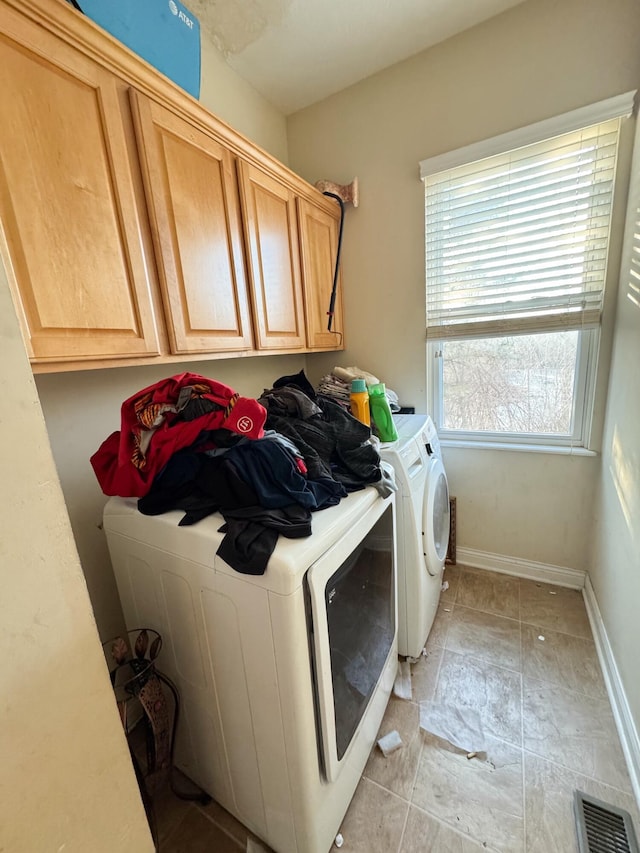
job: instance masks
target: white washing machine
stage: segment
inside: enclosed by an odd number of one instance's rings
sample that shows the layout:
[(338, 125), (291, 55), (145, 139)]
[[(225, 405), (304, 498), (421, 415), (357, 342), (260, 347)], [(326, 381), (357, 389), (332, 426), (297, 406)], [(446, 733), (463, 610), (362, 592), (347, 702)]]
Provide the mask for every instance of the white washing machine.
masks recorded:
[(450, 533), (450, 514), (448, 484), (440, 453), (440, 445), (433, 421), (426, 415), (394, 415), (398, 436), (397, 441), (381, 445), (380, 456), (394, 467), (398, 489), (396, 507), (398, 610), (398, 654), (416, 659), (421, 653), (435, 618), (442, 585), (442, 577)]

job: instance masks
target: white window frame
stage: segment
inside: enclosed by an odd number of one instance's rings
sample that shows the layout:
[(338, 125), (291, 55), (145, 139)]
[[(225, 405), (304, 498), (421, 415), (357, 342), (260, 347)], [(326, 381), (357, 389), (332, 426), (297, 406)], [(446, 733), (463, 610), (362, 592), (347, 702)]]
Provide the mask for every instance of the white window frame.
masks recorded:
[[(547, 450), (589, 452), (596, 391), (596, 378), (600, 339), (600, 327), (579, 329), (578, 348), (574, 385), (572, 433), (565, 435), (451, 430), (443, 428), (442, 359), (438, 356), (443, 342), (431, 338), (426, 342), (428, 406), (443, 443), (464, 446), (504, 447), (514, 449)], [(421, 161), (420, 166), (421, 180), (433, 174), (538, 142), (614, 118), (632, 115), (636, 92), (632, 91), (536, 124)], [(488, 333), (486, 339), (494, 337)]]
[(445, 444), (494, 447), (501, 446), (513, 449), (575, 449), (588, 448), (594, 407), (600, 328), (579, 330), (573, 400), (573, 431), (566, 434), (530, 433), (511, 433), (505, 432), (452, 430), (443, 427), (443, 384), (442, 377), (443, 361), (439, 354), (442, 349), (443, 341), (427, 341), (427, 373), (428, 407), (440, 438)]

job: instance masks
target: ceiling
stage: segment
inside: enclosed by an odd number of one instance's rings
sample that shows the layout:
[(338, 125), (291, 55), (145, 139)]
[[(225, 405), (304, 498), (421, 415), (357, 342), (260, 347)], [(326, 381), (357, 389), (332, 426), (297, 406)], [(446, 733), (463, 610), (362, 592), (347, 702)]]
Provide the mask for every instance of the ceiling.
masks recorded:
[(232, 68), (284, 114), (288, 115), (508, 9), (523, 0), (184, 0)]

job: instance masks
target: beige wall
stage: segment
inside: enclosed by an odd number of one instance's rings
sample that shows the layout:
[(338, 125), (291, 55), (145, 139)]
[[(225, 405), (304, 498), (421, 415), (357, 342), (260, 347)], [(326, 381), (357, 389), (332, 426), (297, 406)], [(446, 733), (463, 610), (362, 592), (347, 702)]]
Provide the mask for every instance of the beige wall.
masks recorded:
[[(377, 374), (407, 403), (426, 408), (423, 186), (418, 177), (418, 161), (635, 88), (640, 84), (640, 56), (635, 39), (640, 27), (640, 5), (634, 0), (529, 0), (511, 10), (288, 118), (290, 166), (312, 182), (324, 177), (346, 183), (356, 174), (360, 181), (361, 207), (346, 211), (343, 264), (345, 292), (347, 350), (340, 363), (354, 363)], [(590, 497), (596, 489), (598, 465), (590, 458), (446, 448), (445, 455), (453, 493), (457, 498), (460, 546), (572, 568), (585, 568), (590, 520)], [(616, 295), (611, 291), (600, 374), (606, 386), (607, 354)], [(315, 379), (332, 366), (334, 356), (309, 356), (308, 371)], [(626, 147), (620, 173), (624, 183)]]
[(637, 277), (638, 267), (637, 255), (640, 247), (640, 127), (636, 142), (629, 199), (629, 210), (621, 275), (602, 458), (599, 462), (601, 474), (596, 506), (594, 533), (591, 541), (589, 571), (615, 659), (617, 663), (633, 716), (640, 732), (640, 679), (638, 675), (638, 652), (640, 648), (640, 621), (638, 617), (638, 606), (640, 602), (640, 370), (640, 308), (637, 291), (638, 283), (631, 275), (632, 250), (636, 253), (634, 272)]
[(592, 526), (594, 492), (599, 466), (599, 458), (539, 453), (518, 453), (510, 451), (444, 448), (443, 455), (452, 494), (457, 496), (457, 546), (475, 549), (482, 552), (530, 560), (552, 566), (586, 569), (589, 551), (588, 532)]
[(252, 141), (286, 164), (288, 160), (286, 125), (284, 116), (245, 81), (227, 64), (211, 42), (205, 30), (202, 30), (201, 44), (202, 48), (201, 89), (200, 100), (203, 105)]
[(0, 419), (0, 466), (4, 488), (0, 529), (2, 592), (0, 599), (0, 687), (2, 698), (0, 714), (0, 850), (15, 853), (64, 850), (68, 853), (151, 853), (153, 847), (126, 746), (49, 445), (42, 413), (21, 337), (4, 270), (0, 264), (0, 343), (2, 354), (0, 385), (3, 415)]

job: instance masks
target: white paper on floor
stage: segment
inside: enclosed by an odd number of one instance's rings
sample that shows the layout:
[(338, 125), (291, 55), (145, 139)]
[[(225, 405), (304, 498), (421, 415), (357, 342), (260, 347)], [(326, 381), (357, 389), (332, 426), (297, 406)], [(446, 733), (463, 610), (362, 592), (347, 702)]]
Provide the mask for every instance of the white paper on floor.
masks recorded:
[(397, 673), (393, 689), (393, 692), (396, 697), (403, 699), (411, 700), (412, 696), (411, 673), (409, 661), (401, 661), (399, 664)]
[(378, 740), (377, 744), (384, 756), (386, 757), (403, 746), (403, 742), (397, 730), (393, 730)]
[(482, 759), (486, 758), (486, 744), (481, 719), (479, 713), (473, 709), (433, 701), (420, 703), (420, 727), (426, 731), (435, 735), (447, 741), (468, 755)]

